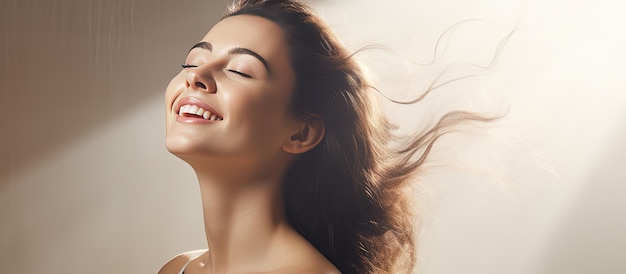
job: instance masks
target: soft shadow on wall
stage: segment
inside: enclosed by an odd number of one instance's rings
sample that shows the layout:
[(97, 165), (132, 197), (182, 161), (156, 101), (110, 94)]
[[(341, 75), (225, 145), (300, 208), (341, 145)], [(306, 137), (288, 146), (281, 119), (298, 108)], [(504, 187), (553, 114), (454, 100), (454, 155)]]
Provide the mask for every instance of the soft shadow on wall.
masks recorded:
[[(0, 264), (6, 273), (155, 273), (162, 264), (178, 252), (201, 247), (201, 224), (183, 224), (186, 214), (200, 214), (183, 209), (198, 208), (196, 195), (177, 203), (171, 201), (173, 195), (193, 195), (194, 182), (191, 173), (183, 175), (172, 170), (185, 170), (184, 165), (166, 152), (163, 143), (164, 128), (163, 93), (168, 82), (180, 69), (180, 65), (189, 47), (199, 40), (222, 13), (228, 1), (188, 1), (183, 6), (179, 0), (116, 0), (110, 1), (88, 0), (49, 1), (43, 0), (6, 0), (0, 2), (0, 145)], [(171, 236), (172, 231), (184, 231), (185, 235)]]
[[(10, 0), (1, 2), (0, 16), (2, 65), (0, 100), (2, 104), (0, 120), (3, 130), (0, 152), (0, 177), (4, 185), (10, 175), (20, 171), (41, 157), (70, 142), (72, 138), (112, 120), (146, 99), (161, 95), (169, 80), (177, 71), (189, 44), (198, 39), (221, 14), (227, 1), (193, 1), (198, 3), (183, 5), (176, 1), (121, 0), (113, 1), (26, 1)], [(205, 24), (187, 25), (188, 21), (180, 18), (201, 18)]]

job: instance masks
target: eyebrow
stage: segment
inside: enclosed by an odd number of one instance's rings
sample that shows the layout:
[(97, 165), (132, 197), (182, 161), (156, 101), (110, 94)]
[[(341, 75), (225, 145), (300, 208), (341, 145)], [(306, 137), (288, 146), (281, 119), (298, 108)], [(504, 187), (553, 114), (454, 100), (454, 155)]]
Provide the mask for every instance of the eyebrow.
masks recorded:
[[(234, 48), (229, 49), (228, 54), (234, 55), (232, 54), (244, 54), (252, 56), (259, 60), (265, 67), (269, 73), (271, 71), (267, 62), (262, 56), (255, 52), (249, 49), (240, 47), (234, 47)], [(211, 43), (202, 41), (198, 43), (191, 47), (190, 51), (196, 48), (206, 49), (204, 50), (212, 51), (213, 48)]]

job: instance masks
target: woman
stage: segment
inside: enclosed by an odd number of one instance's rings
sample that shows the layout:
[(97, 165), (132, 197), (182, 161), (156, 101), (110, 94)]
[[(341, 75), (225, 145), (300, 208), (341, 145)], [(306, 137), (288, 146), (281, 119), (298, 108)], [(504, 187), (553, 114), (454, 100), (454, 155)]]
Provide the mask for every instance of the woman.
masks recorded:
[[(181, 72), (173, 78), (166, 91), (167, 131), (166, 145), (169, 151), (190, 164), (196, 173), (200, 185), (208, 249), (179, 255), (166, 264), (159, 273), (384, 273), (410, 272), (415, 260), (415, 244), (410, 202), (407, 190), (408, 181), (419, 169), (434, 141), (450, 127), (462, 120), (476, 118), (463, 113), (450, 113), (430, 130), (410, 140), (399, 140), (390, 133), (391, 127), (376, 105), (375, 92), (350, 54), (325, 25), (307, 6), (295, 1), (271, 0), (243, 0), (233, 3), (226, 14), (188, 54)], [(404, 141), (402, 148), (396, 146)]]

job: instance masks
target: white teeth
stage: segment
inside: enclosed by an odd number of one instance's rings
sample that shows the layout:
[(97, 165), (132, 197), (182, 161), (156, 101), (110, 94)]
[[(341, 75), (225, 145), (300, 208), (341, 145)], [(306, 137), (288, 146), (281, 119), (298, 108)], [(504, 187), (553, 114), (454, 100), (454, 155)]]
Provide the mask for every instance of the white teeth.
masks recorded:
[(191, 114), (201, 116), (206, 120), (213, 120), (211, 121), (223, 120), (223, 119), (202, 108), (195, 105), (184, 105), (180, 107), (179, 112), (179, 116), (183, 116), (185, 114)]
[(179, 111), (179, 116), (183, 116), (184, 113), (187, 113), (187, 111), (190, 106), (188, 105), (184, 105), (183, 107), (182, 105)]

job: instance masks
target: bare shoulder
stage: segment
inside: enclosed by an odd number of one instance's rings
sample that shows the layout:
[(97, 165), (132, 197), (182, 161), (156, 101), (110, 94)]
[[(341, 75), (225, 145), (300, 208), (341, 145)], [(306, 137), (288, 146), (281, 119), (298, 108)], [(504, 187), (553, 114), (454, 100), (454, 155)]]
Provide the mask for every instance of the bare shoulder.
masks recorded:
[(340, 271), (325, 257), (321, 253), (317, 253), (317, 256), (309, 258), (310, 260), (305, 264), (296, 272), (291, 273), (299, 273), (322, 274), (340, 274)]
[(289, 243), (278, 254), (280, 258), (283, 258), (282, 262), (278, 264), (282, 266), (271, 272), (277, 274), (297, 273), (318, 274), (340, 274), (340, 272), (330, 260), (329, 260), (317, 249), (308, 241), (294, 230), (290, 230), (290, 236), (286, 237), (285, 243)]
[(329, 263), (326, 264), (318, 265), (305, 265), (296, 267), (292, 267), (278, 270), (272, 273), (275, 274), (289, 274), (293, 273), (308, 274), (342, 274), (336, 267)]
[(325, 257), (321, 253), (314, 249), (307, 252), (294, 252), (295, 256), (291, 257), (292, 259), (287, 266), (278, 270), (273, 273), (277, 274), (299, 273), (314, 274), (340, 274), (341, 272)]
[(157, 274), (178, 274), (185, 264), (191, 260), (201, 255), (208, 250), (193, 250), (195, 251), (190, 251), (177, 255), (165, 264), (160, 270)]

